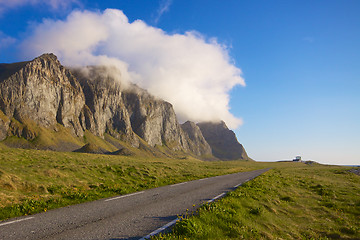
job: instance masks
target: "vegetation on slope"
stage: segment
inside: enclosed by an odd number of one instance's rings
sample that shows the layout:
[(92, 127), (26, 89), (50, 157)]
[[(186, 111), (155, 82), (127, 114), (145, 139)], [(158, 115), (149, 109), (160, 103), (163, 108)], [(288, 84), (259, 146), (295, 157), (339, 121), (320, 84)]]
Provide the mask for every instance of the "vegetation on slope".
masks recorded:
[(350, 173), (346, 168), (316, 165), (318, 164), (307, 165), (300, 163), (278, 163), (273, 165), (274, 169), (243, 185), (236, 190), (217, 202), (202, 206), (194, 216), (186, 216), (179, 222), (175, 226), (172, 233), (154, 237), (154, 239), (360, 239), (360, 228), (359, 224), (360, 214), (360, 176)]

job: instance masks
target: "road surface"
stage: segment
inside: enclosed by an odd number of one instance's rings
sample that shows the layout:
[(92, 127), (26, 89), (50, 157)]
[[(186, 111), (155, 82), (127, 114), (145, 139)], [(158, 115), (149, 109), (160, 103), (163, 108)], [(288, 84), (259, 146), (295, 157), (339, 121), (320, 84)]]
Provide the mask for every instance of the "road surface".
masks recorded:
[(203, 203), (223, 196), (227, 192), (235, 189), (243, 183), (257, 177), (269, 169), (262, 169), (249, 172), (244, 172), (202, 179), (156, 188), (121, 196), (70, 206), (41, 213), (0, 222), (0, 240), (7, 240), (43, 239), (52, 240), (57, 240), (61, 239), (68, 240), (108, 239), (112, 240), (127, 239), (140, 239), (145, 237), (156, 230), (167, 224), (171, 225), (178, 216), (186, 213), (187, 209), (191, 212), (195, 210)]

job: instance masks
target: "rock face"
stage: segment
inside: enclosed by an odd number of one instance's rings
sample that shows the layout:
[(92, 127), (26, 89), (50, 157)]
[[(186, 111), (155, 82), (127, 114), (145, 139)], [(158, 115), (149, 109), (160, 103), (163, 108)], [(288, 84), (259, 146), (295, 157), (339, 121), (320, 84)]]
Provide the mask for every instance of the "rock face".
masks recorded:
[[(224, 123), (216, 125), (207, 123), (196, 124), (189, 122), (179, 125), (172, 104), (154, 97), (135, 85), (124, 86), (108, 74), (108, 67), (90, 67), (79, 69), (68, 69), (62, 66), (54, 54), (45, 54), (31, 61), (9, 64), (0, 64), (0, 141), (10, 136), (22, 137), (28, 140), (32, 140), (37, 138), (36, 126), (40, 126), (57, 132), (60, 125), (70, 130), (75, 137), (83, 137), (86, 130), (99, 137), (105, 138), (105, 133), (134, 147), (142, 149), (150, 147), (163, 146), (172, 151), (179, 151), (200, 156), (208, 156), (212, 153), (217, 157), (223, 159), (247, 159), (246, 152), (237, 141), (234, 133), (226, 128)], [(101, 152), (106, 151), (95, 146), (85, 145), (80, 151)], [(145, 141), (148, 146), (143, 146)]]
[[(9, 119), (13, 118), (20, 122), (24, 122), (30, 119), (37, 124), (47, 127), (53, 126), (57, 123), (72, 129), (75, 134), (79, 136), (83, 136), (83, 131), (78, 118), (85, 102), (85, 98), (80, 85), (72, 74), (60, 64), (55, 55), (51, 54), (46, 54), (29, 62), (23, 63), (19, 69), (7, 78), (0, 80), (0, 109)], [(23, 129), (14, 130), (18, 135), (27, 138), (34, 138), (35, 136), (28, 133)], [(0, 70), (5, 69), (10, 69), (13, 67), (2, 64)], [(7, 129), (12, 126), (5, 126)]]
[(246, 160), (250, 160), (244, 148), (238, 141), (233, 131), (228, 129), (225, 123), (223, 121), (218, 123), (207, 122), (199, 123), (197, 124), (201, 131), (205, 139), (209, 144), (212, 150), (212, 154), (216, 157), (225, 160), (239, 160), (237, 159)]
[(188, 121), (181, 125), (181, 126), (183, 130), (187, 136), (190, 141), (189, 142), (189, 148), (190, 150), (198, 155), (211, 155), (212, 153), (211, 147), (205, 139), (200, 129), (194, 122)]
[(129, 115), (122, 98), (122, 87), (112, 79), (106, 76), (106, 68), (98, 67), (91, 67), (86, 70), (90, 71), (85, 75), (78, 69), (72, 69), (72, 71), (79, 81), (85, 96), (85, 101), (86, 105), (84, 105), (80, 118), (84, 130), (88, 130), (98, 136), (102, 136), (107, 133), (120, 140), (128, 142), (135, 147), (139, 147), (139, 140), (132, 129)]
[(182, 144), (183, 135), (179, 124), (177, 121), (175, 113), (171, 104), (161, 100), (156, 99), (144, 91), (125, 91), (123, 94), (123, 100), (129, 114), (132, 128), (135, 133), (147, 142), (150, 146), (161, 145), (165, 145), (174, 150), (180, 150), (182, 149), (187, 150), (187, 145)]
[(153, 147), (157, 145), (164, 145), (173, 150), (184, 150), (188, 152), (187, 139), (184, 140), (183, 133), (177, 120), (175, 113), (171, 104), (162, 100), (156, 98), (134, 85), (124, 87), (106, 75), (106, 69), (102, 67), (88, 67), (89, 73), (85, 75), (79, 70), (74, 69), (72, 70), (82, 86), (86, 100), (86, 104), (82, 120), (84, 127), (99, 136), (108, 133), (116, 138), (130, 143), (134, 147), (139, 147), (139, 137)]

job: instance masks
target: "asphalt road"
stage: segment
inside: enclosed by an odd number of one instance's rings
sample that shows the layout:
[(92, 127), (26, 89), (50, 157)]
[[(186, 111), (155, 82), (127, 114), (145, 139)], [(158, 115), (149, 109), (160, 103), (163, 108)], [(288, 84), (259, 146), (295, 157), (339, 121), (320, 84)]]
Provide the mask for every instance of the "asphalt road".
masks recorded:
[(113, 240), (122, 239), (141, 239), (161, 227), (176, 219), (178, 215), (185, 214), (187, 210), (193, 211), (205, 202), (221, 197), (227, 192), (235, 189), (243, 183), (257, 177), (269, 169), (263, 169), (249, 172), (244, 172), (198, 180), (171, 185), (125, 195), (57, 209), (46, 212), (0, 222), (0, 239), (5, 240), (43, 239), (52, 240), (67, 239), (65, 240), (109, 239)]

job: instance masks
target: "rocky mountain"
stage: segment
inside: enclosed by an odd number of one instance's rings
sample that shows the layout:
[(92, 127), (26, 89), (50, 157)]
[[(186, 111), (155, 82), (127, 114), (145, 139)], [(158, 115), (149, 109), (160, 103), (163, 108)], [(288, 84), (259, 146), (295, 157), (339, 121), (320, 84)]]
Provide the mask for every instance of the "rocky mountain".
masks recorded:
[[(0, 141), (11, 142), (13, 136), (27, 141), (26, 146), (37, 143), (36, 148), (72, 151), (76, 150), (81, 152), (86, 151), (103, 153), (109, 152), (133, 154), (134, 152), (125, 148), (143, 149), (153, 153), (159, 146), (172, 152), (179, 152), (199, 156), (213, 156), (226, 159), (247, 159), (246, 153), (236, 139), (234, 132), (232, 137), (224, 123), (222, 128), (207, 123), (197, 125), (191, 122), (179, 124), (171, 104), (155, 97), (135, 85), (125, 86), (109, 75), (107, 67), (89, 67), (85, 69), (66, 68), (62, 66), (54, 54), (45, 54), (31, 61), (9, 64), (0, 64)], [(222, 144), (215, 144), (215, 137), (219, 137)], [(39, 142), (48, 143), (46, 146), (39, 144)], [(95, 145), (96, 140), (101, 146)], [(227, 149), (234, 152), (226, 153)], [(211, 131), (211, 125), (216, 129)]]
[(79, 120), (79, 116), (83, 109), (85, 102), (85, 96), (79, 83), (71, 73), (61, 65), (55, 56), (51, 54), (47, 54), (28, 62), (13, 65), (9, 64), (1, 64), (0, 67), (1, 76), (3, 77), (0, 81), (0, 107), (2, 118), (2, 127), (0, 131), (1, 140), (10, 135), (14, 135), (28, 139), (34, 139), (37, 135), (27, 127), (21, 128), (16, 126), (16, 122), (11, 120), (13, 119), (21, 123), (27, 123), (30, 121), (45, 127), (52, 128), (56, 123), (60, 123), (65, 127), (70, 128), (75, 135), (82, 136), (84, 130), (81, 125)]
[(181, 127), (185, 133), (187, 137), (193, 144), (190, 144), (189, 147), (191, 151), (198, 155), (211, 155), (212, 153), (211, 147), (205, 139), (199, 127), (194, 123), (190, 121), (187, 121), (181, 125)]
[(216, 157), (220, 159), (227, 160), (232, 160), (239, 159), (250, 160), (244, 148), (238, 141), (234, 132), (228, 129), (225, 123), (222, 121), (218, 123), (207, 122), (199, 123), (197, 124), (201, 131), (205, 139), (210, 146), (212, 150), (212, 154)]

